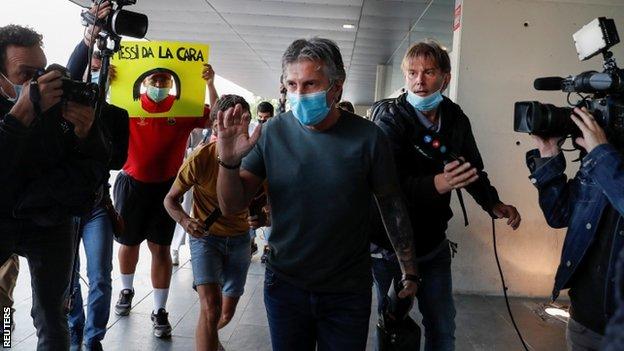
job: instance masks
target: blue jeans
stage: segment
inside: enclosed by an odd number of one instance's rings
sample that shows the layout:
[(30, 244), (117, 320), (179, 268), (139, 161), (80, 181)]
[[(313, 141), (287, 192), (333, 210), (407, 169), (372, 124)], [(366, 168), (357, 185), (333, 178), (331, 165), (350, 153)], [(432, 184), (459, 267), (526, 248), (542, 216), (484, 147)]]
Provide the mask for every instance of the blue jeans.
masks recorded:
[(98, 206), (92, 210), (90, 217), (83, 222), (81, 234), (87, 260), (87, 274), (89, 285), (86, 320), (78, 274), (80, 267), (79, 257), (77, 263), (74, 281), (75, 294), (72, 309), (69, 315), (69, 325), (72, 344), (77, 344), (83, 341), (88, 346), (103, 339), (106, 332), (106, 328), (109, 318), (111, 299), (111, 281), (113, 240), (112, 223), (104, 207)]
[[(438, 351), (455, 350), (455, 317), (456, 313), (452, 293), (451, 258), (450, 248), (445, 246), (439, 253), (429, 260), (419, 263), (419, 268), (423, 281), (417, 293), (418, 306), (423, 318), (423, 323), (425, 331), (425, 351)], [(392, 261), (379, 258), (372, 258), (373, 275), (378, 297), (378, 306), (380, 306), (390, 286), (392, 279), (401, 279), (401, 272), (397, 260)]]
[(272, 346), (274, 351), (311, 351), (316, 350), (316, 344), (319, 351), (333, 350), (340, 351), (360, 351), (366, 348), (370, 312), (371, 294), (370, 289), (360, 294), (354, 293), (317, 293), (298, 288), (278, 277), (268, 267), (265, 272), (264, 293), (264, 299), (270, 330)]
[(38, 339), (37, 350), (67, 350), (69, 346), (69, 338), (67, 316), (64, 306), (70, 279), (74, 245), (77, 227), (77, 222), (68, 218), (63, 224), (47, 227), (39, 226), (28, 220), (0, 219), (0, 264), (4, 263), (13, 252), (27, 259), (31, 275), (32, 299), (33, 304), (31, 312)]

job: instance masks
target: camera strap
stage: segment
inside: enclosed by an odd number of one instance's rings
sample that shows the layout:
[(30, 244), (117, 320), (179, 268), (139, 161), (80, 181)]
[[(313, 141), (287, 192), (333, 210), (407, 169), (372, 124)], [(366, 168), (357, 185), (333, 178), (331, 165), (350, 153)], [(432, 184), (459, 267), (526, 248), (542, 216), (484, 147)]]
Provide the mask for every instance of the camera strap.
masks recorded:
[[(408, 136), (415, 150), (426, 158), (433, 160), (439, 160), (445, 163), (457, 160), (460, 164), (464, 162), (453, 151), (443, 135), (434, 129), (422, 126), (403, 109), (399, 108), (398, 104), (395, 103), (401, 112), (403, 120), (410, 126), (411, 131), (408, 132)], [(468, 226), (469, 224), (462, 191), (458, 188), (456, 192), (464, 220), (464, 226)]]
[(29, 92), (30, 100), (32, 104), (37, 118), (40, 118), (42, 114), (40, 103), (41, 99), (41, 95), (37, 79), (39, 77), (37, 76), (36, 76), (30, 81), (29, 86)]

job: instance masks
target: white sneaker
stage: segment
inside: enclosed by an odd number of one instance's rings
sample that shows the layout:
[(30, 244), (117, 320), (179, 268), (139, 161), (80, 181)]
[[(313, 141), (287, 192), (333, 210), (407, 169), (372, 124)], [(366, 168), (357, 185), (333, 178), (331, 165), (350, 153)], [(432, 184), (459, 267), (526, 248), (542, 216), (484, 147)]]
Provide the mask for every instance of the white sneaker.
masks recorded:
[(172, 264), (175, 266), (179, 265), (179, 251), (177, 250), (171, 250)]

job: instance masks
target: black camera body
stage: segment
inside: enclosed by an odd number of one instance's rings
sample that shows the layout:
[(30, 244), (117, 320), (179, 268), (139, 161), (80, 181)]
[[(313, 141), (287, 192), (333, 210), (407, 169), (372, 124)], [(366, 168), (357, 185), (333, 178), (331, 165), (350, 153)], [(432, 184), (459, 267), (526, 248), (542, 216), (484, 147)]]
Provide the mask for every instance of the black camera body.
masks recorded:
[[(612, 54), (608, 49), (620, 41), (613, 20), (602, 17), (591, 22), (573, 35), (577, 48), (577, 52), (583, 61), (600, 53), (604, 54), (603, 72), (589, 71), (565, 78), (555, 77), (536, 78), (533, 86), (537, 90), (559, 90), (570, 94), (575, 93), (582, 97), (581, 101), (571, 105), (577, 107), (585, 107), (591, 112), (598, 123), (606, 132), (611, 141), (624, 140), (624, 71), (618, 68)], [(570, 117), (572, 113), (573, 107), (560, 107), (550, 104), (544, 104), (537, 101), (521, 101), (514, 104), (514, 131), (533, 134), (544, 137), (577, 137), (583, 135), (579, 129)], [(595, 37), (603, 37), (603, 42), (600, 48), (589, 52), (583, 47), (584, 37), (592, 38), (595, 47)], [(579, 93), (588, 93), (592, 96), (583, 96)]]
[(98, 100), (98, 96), (99, 92), (97, 83), (85, 82), (73, 80), (70, 77), (69, 71), (64, 67), (58, 64), (51, 64), (46, 70), (38, 70), (34, 75), (33, 80), (37, 79), (41, 76), (53, 70), (60, 72), (62, 75), (61, 79), (62, 83), (62, 89), (63, 93), (62, 97), (62, 101), (72, 101), (84, 105), (95, 107)]

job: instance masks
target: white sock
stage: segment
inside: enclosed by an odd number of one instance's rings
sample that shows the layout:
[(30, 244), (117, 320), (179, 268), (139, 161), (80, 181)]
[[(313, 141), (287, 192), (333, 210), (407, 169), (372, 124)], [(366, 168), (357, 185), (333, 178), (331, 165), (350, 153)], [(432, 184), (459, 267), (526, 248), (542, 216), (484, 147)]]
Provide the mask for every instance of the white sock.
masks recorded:
[(133, 285), (134, 273), (130, 274), (121, 274), (122, 291), (123, 289), (127, 289), (134, 290)]
[(165, 308), (168, 296), (169, 290), (168, 288), (162, 289), (160, 289), (154, 288), (153, 297), (154, 295), (154, 311), (152, 311), (156, 314), (160, 308)]

